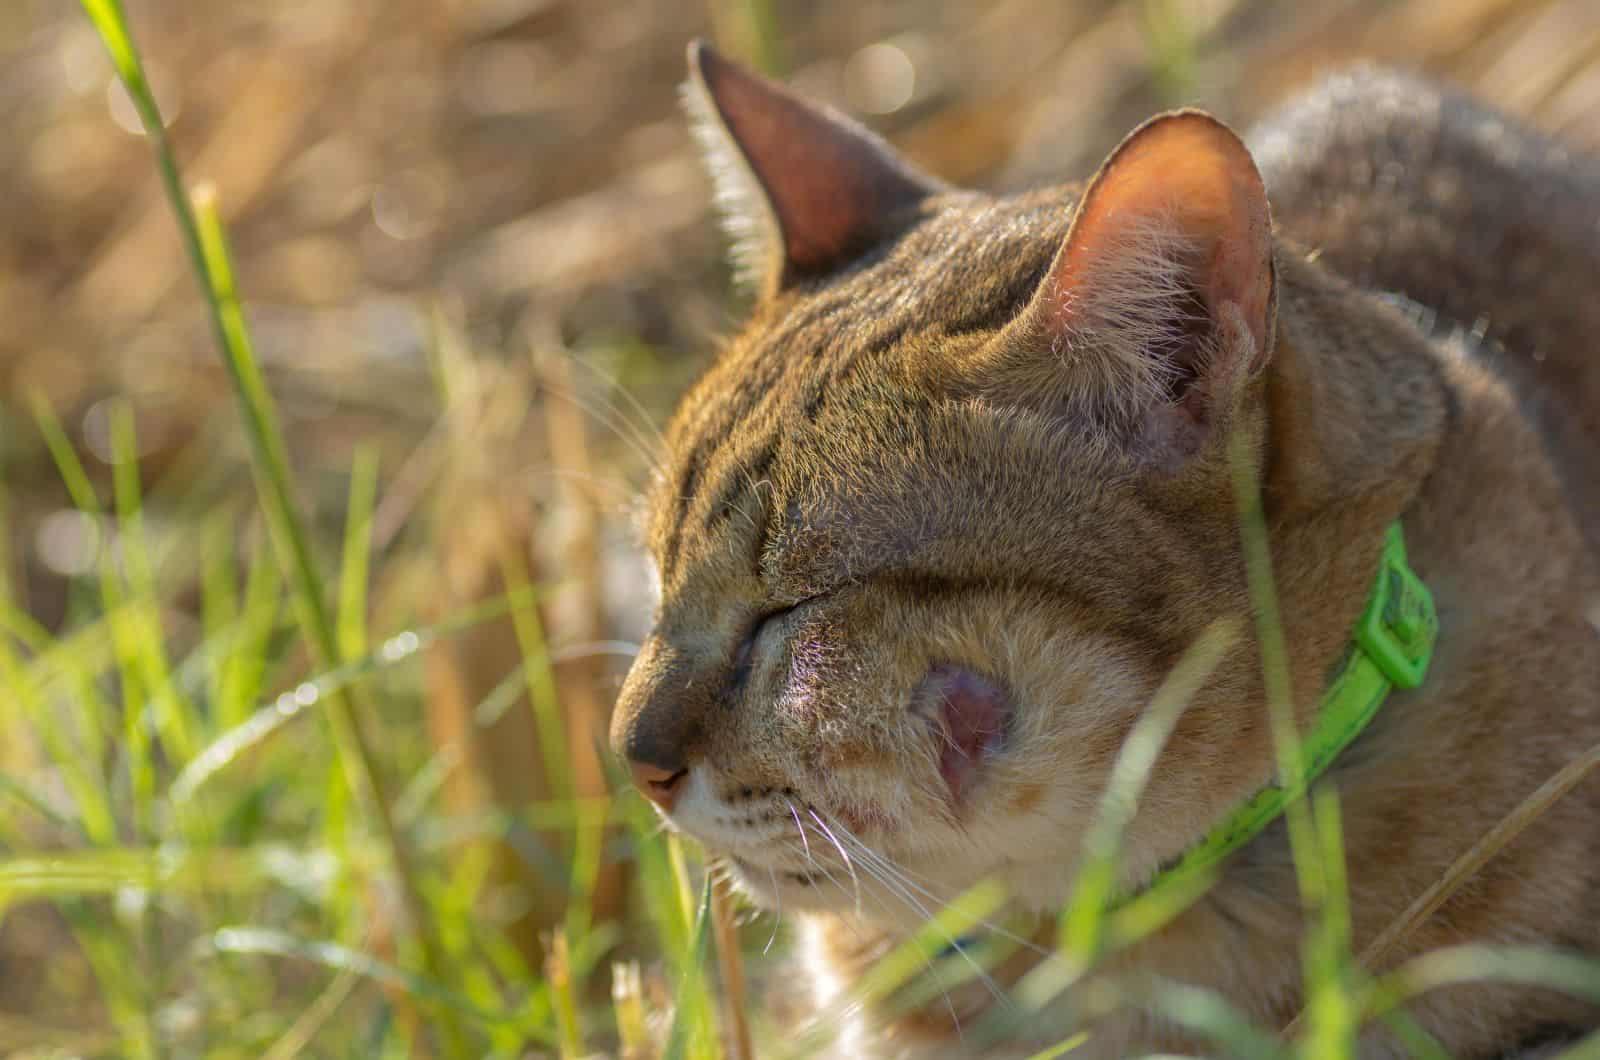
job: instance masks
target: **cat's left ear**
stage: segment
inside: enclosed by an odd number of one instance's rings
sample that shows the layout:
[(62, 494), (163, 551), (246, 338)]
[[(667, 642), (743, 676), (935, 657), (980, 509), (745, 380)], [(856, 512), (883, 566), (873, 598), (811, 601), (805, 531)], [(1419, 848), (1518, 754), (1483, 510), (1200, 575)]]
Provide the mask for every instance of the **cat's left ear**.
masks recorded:
[(1276, 288), (1269, 207), (1263, 182), (1247, 148), (1227, 126), (1201, 111), (1187, 110), (1158, 116), (1132, 132), (1104, 163), (1081, 197), (1068, 233), (1027, 307), (984, 355), (988, 376), (1013, 392), (1053, 402), (1055, 407), (1134, 445), (1140, 455), (1161, 466), (1177, 468), (1218, 437), (1221, 424), (1268, 359), (1274, 339)]
[(914, 168), (874, 134), (840, 114), (811, 103), (727, 60), (702, 40), (689, 45), (690, 76), (682, 95), (708, 164), (742, 278), (766, 295), (804, 278), (826, 274), (846, 265), (867, 248), (909, 223), (917, 205), (944, 185)]

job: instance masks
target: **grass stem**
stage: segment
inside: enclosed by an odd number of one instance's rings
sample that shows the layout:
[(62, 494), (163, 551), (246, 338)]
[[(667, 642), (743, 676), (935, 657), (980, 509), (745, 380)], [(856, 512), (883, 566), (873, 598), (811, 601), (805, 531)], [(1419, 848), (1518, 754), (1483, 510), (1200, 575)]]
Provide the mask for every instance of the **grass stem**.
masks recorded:
[[(204, 294), (210, 321), (244, 421), (252, 453), (258, 491), (280, 559), (291, 580), (298, 618), (316, 664), (328, 670), (340, 662), (337, 636), (324, 589), (295, 500), (286, 448), (274, 405), (255, 356), (238, 297), (215, 192), (208, 187), (198, 188), (192, 199), (184, 188), (181, 172), (119, 0), (82, 0), (83, 7), (106, 45), (118, 75), (133, 102), (152, 147), (168, 199), (176, 217), (185, 249)], [(363, 731), (352, 696), (337, 690), (325, 702), (347, 779), (387, 849), (399, 890), (405, 926), (420, 942), (428, 975), (449, 983), (443, 952), (424, 912), (415, 864), (391, 816), (372, 747)], [(466, 1055), (465, 1041), (455, 1015), (442, 1009), (442, 1029), (450, 1055)]]

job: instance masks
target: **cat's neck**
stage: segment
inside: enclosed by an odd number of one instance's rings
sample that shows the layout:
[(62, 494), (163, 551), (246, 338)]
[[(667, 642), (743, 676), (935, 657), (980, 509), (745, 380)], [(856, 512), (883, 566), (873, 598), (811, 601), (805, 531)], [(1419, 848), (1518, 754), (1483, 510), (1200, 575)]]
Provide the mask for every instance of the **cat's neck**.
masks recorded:
[(1433, 465), (1404, 518), (1414, 566), (1436, 597), (1441, 629), (1429, 678), (1418, 691), (1395, 696), (1335, 776), (1345, 802), (1348, 861), (1364, 870), (1351, 881), (1362, 890), (1358, 931), (1371, 931), (1424, 887), (1562, 765), (1571, 754), (1600, 740), (1600, 711), (1574, 711), (1569, 732), (1550, 733), (1546, 716), (1526, 708), (1535, 701), (1568, 701), (1574, 690), (1600, 687), (1596, 629), (1586, 611), (1600, 589), (1600, 578), (1544, 449), (1505, 385), (1460, 351), (1444, 347), (1438, 355), (1454, 408)]
[[(1573, 711), (1569, 731), (1549, 732), (1547, 718), (1528, 704), (1571, 700), (1572, 689), (1600, 687), (1594, 616), (1586, 612), (1600, 596), (1600, 576), (1541, 444), (1504, 383), (1454, 345), (1429, 345), (1430, 371), (1449, 403), (1426, 467), (1401, 511), (1411, 565), (1430, 588), (1438, 608), (1440, 631), (1427, 681), (1415, 691), (1393, 693), (1362, 737), (1335, 764), (1327, 776), (1339, 791), (1357, 950), (1387, 927), (1454, 862), (1576, 753), (1600, 740), (1600, 708)], [(1291, 953), (1302, 926), (1288, 836), (1280, 823), (1237, 859), (1194, 919), (1203, 937), (1210, 917), (1248, 922), (1257, 938), (1276, 939)], [(1468, 901), (1450, 916), (1433, 920), (1385, 956), (1386, 968), (1406, 955), (1474, 936), (1515, 933), (1516, 926), (1474, 924), (1475, 902)], [(1522, 844), (1537, 847), (1545, 830), (1583, 826), (1584, 803), (1575, 797), (1535, 820)], [(1286, 616), (1301, 606), (1313, 611), (1314, 584), (1289, 573), (1283, 597)], [(1527, 886), (1526, 881), (1496, 875), (1504, 860), (1487, 866), (1466, 889)], [(1357, 529), (1359, 549), (1376, 549), (1381, 528), (1375, 512)], [(1336, 548), (1340, 533), (1309, 530), (1300, 547)], [(1359, 516), (1329, 515), (1329, 527)], [(1504, 917), (1505, 906), (1496, 904), (1483, 914)], [(1274, 556), (1281, 572), (1294, 558)]]

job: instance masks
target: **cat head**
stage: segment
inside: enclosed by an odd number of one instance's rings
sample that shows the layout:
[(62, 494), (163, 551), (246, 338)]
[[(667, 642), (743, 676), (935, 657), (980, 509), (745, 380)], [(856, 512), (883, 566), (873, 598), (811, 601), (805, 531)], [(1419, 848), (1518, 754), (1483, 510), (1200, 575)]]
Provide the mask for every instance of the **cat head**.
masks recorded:
[[(1262, 471), (1267, 367), (1274, 354), (1278, 283), (1266, 192), (1247, 149), (1225, 125), (1196, 110), (1161, 115), (1132, 132), (1090, 181), (1002, 199), (950, 188), (920, 171), (863, 128), (694, 45), (686, 94), (747, 279), (760, 293), (748, 323), (684, 400), (669, 429), (666, 468), (653, 496), (649, 543), (661, 574), (661, 609), (624, 685), (613, 719), (612, 743), (671, 822), (728, 860), (741, 884), (761, 903), (842, 909), (873, 893), (861, 913), (896, 919), (995, 872), (1037, 906), (1060, 900), (1111, 763), (1131, 725), (1188, 646), (1218, 614), (1249, 615), (1228, 457), (1234, 435)], [(1270, 768), (1257, 668), (1244, 656), (1205, 684), (1172, 737), (1127, 840), (1129, 874), (1146, 876), (1267, 779)]]

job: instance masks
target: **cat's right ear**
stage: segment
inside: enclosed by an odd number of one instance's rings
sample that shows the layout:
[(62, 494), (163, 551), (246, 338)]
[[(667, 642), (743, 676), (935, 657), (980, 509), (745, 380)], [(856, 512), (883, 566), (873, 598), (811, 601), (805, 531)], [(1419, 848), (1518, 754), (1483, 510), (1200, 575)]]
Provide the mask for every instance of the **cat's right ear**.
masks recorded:
[(843, 266), (872, 245), (908, 224), (918, 204), (943, 186), (899, 157), (884, 141), (848, 118), (813, 104), (727, 60), (701, 40), (688, 46), (690, 75), (682, 94), (710, 171), (741, 279), (767, 295), (802, 279), (824, 275)]
[(1098, 442), (1130, 445), (1142, 458), (1173, 470), (1206, 451), (1219, 452), (1232, 413), (1264, 368), (1272, 349), (1277, 305), (1270, 212), (1264, 184), (1247, 148), (1227, 126), (1201, 111), (1185, 110), (1158, 116), (1129, 134), (1083, 191), (1070, 228), (1026, 309), (977, 357), (974, 369), (995, 392), (1064, 413)]

